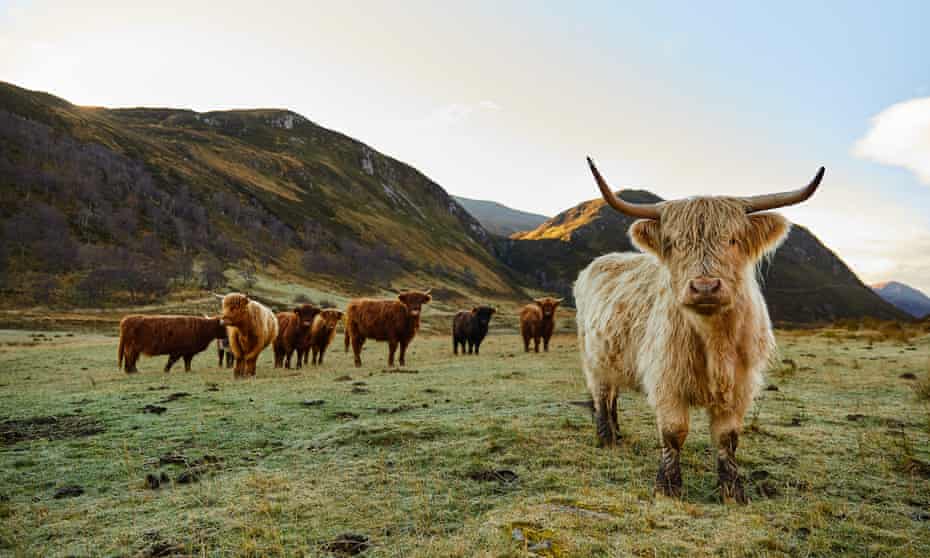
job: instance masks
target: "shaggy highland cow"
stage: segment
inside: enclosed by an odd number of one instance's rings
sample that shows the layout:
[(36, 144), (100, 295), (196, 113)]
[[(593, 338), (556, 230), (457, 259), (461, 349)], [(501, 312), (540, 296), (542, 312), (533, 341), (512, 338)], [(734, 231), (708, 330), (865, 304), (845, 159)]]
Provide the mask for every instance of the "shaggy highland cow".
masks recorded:
[(236, 359), (233, 377), (238, 378), (249, 376), (255, 376), (257, 359), (263, 350), (269, 345), (273, 343), (278, 333), (278, 322), (271, 310), (256, 301), (250, 300), (248, 296), (238, 293), (232, 293), (223, 297), (217, 296), (223, 299), (223, 323), (227, 325), (230, 347)]
[(464, 355), (467, 346), (467, 354), (479, 354), (480, 346), (488, 332), (489, 323), (496, 310), (487, 306), (478, 306), (469, 311), (460, 311), (454, 316), (452, 333), (454, 354), (458, 355), (458, 348), (460, 344)]
[(221, 318), (207, 318), (192, 316), (161, 316), (131, 315), (123, 318), (120, 323), (120, 335), (118, 349), (118, 367), (123, 368), (125, 360), (125, 373), (137, 373), (136, 363), (141, 353), (148, 356), (170, 355), (163, 371), (168, 373), (176, 361), (183, 357), (185, 364), (185, 371), (189, 371), (192, 358), (197, 354), (205, 350), (213, 340), (224, 336), (225, 330)]
[(302, 356), (306, 364), (308, 353), (312, 351), (312, 363), (315, 365), (323, 363), (323, 358), (326, 350), (332, 342), (335, 336), (337, 326), (344, 316), (341, 311), (334, 309), (323, 309), (315, 318), (309, 334), (298, 350), (298, 364)]
[(619, 432), (616, 397), (621, 389), (641, 390), (655, 409), (661, 450), (655, 491), (679, 498), (682, 488), (679, 456), (689, 431), (690, 408), (705, 407), (709, 416), (711, 438), (717, 450), (718, 484), (723, 501), (747, 502), (735, 457), (745, 413), (763, 381), (763, 373), (776, 347), (766, 305), (755, 276), (755, 265), (779, 246), (789, 230), (789, 223), (778, 214), (758, 212), (803, 202), (815, 192), (823, 176), (823, 167), (806, 187), (795, 191), (751, 197), (698, 197), (652, 204), (629, 203), (612, 192), (589, 158), (590, 168), (606, 202), (622, 213), (639, 218), (629, 230), (630, 238), (643, 254), (614, 253), (597, 258), (580, 273), (574, 287), (579, 348), (586, 382), (594, 403), (597, 434), (601, 445), (614, 446)]
[(534, 351), (538, 353), (541, 339), (544, 346), (544, 351), (548, 351), (549, 342), (554, 330), (554, 318), (557, 307), (564, 300), (560, 298), (544, 297), (535, 299), (533, 303), (522, 307), (520, 314), (520, 329), (524, 344), (524, 351), (529, 353), (529, 343), (532, 338), (534, 342)]
[(288, 312), (277, 313), (278, 329), (278, 335), (274, 342), (275, 368), (283, 367), (290, 369), (292, 355), (296, 351), (298, 352), (297, 369), (301, 366), (299, 350), (299, 346), (302, 340), (309, 336), (312, 324), (320, 309), (311, 304), (303, 304)]
[(354, 352), (356, 368), (362, 365), (360, 356), (363, 344), (367, 338), (389, 342), (388, 366), (394, 366), (394, 357), (396, 349), (400, 347), (399, 362), (400, 366), (405, 366), (405, 354), (407, 347), (419, 329), (421, 307), (431, 301), (430, 290), (426, 291), (406, 291), (399, 294), (396, 300), (386, 300), (362, 298), (351, 301), (346, 310), (345, 339), (345, 350), (352, 346)]

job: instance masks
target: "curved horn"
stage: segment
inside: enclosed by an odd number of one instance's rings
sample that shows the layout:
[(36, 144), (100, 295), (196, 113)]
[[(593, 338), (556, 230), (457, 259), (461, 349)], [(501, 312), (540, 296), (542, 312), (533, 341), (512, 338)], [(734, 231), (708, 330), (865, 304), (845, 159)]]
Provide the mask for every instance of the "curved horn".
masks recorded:
[(746, 212), (750, 213), (783, 207), (800, 203), (806, 200), (812, 196), (818, 188), (825, 173), (825, 168), (821, 166), (819, 170), (811, 182), (806, 186), (797, 190), (785, 192), (740, 198), (746, 205)]
[(590, 157), (587, 157), (588, 164), (601, 192), (604, 199), (610, 206), (620, 212), (630, 216), (651, 219), (659, 219), (660, 213), (657, 204), (645, 204), (633, 203), (622, 200), (619, 196), (615, 195), (598, 171), (594, 163)]
[(219, 298), (217, 299), (223, 300), (225, 297), (216, 293), (212, 293), (214, 297)]
[(429, 295), (431, 293), (432, 289), (433, 288), (429, 288), (425, 290), (424, 293), (425, 294)]

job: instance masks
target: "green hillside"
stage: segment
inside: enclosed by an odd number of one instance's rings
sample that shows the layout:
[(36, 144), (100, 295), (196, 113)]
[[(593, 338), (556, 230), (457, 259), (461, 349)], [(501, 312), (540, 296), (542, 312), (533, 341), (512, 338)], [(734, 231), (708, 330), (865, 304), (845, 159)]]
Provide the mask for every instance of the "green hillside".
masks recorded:
[(208, 112), (163, 108), (112, 109), (76, 106), (53, 96), (0, 83), (0, 264), (2, 305), (140, 303), (185, 289), (215, 288), (224, 284), (223, 271), (242, 270), (245, 276), (270, 275), (292, 281), (329, 285), (338, 292), (366, 292), (391, 287), (438, 285), (453, 293), (513, 298), (523, 296), (507, 269), (492, 256), (490, 234), (436, 183), (414, 169), (346, 136), (321, 127), (293, 112), (275, 109)]

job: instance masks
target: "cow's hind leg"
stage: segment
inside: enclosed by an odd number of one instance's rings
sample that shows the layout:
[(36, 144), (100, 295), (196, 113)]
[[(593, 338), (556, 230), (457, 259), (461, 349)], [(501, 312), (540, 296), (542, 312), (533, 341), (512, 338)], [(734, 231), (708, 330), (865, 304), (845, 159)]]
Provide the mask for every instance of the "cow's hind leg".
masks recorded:
[(661, 447), (660, 463), (656, 479), (656, 491), (666, 496), (677, 498), (681, 496), (683, 484), (680, 467), (680, 454), (689, 431), (689, 411), (687, 405), (681, 402), (660, 402), (657, 406), (657, 414)]
[(181, 355), (171, 354), (165, 366), (164, 371), (165, 373), (169, 373), (174, 364), (181, 358)]
[(364, 342), (364, 338), (357, 336), (352, 336), (352, 346), (354, 354), (354, 363), (357, 368), (362, 366), (361, 358), (360, 357), (362, 349)]
[(328, 347), (324, 346), (319, 349), (319, 355), (317, 361), (318, 366), (323, 364), (323, 358), (327, 348)]
[(184, 355), (185, 371), (186, 372), (190, 372), (191, 370), (191, 365), (192, 359), (194, 355)]
[(733, 412), (722, 414), (717, 414), (710, 412), (710, 427), (712, 439), (717, 450), (717, 461), (718, 483), (721, 499), (726, 503), (736, 502), (742, 504), (748, 503), (742, 480), (735, 457), (742, 425), (743, 412)]

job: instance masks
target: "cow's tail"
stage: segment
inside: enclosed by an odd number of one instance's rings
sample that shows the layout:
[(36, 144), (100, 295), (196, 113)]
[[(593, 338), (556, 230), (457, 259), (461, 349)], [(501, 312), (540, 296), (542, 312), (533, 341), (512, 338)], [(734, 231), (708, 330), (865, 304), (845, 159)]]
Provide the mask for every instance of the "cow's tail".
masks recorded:
[(344, 340), (344, 349), (346, 353), (349, 351), (350, 343), (350, 335), (348, 327), (348, 323), (345, 329)]
[(118, 350), (118, 367), (120, 370), (123, 368), (124, 350), (124, 337), (122, 334), (119, 339)]

